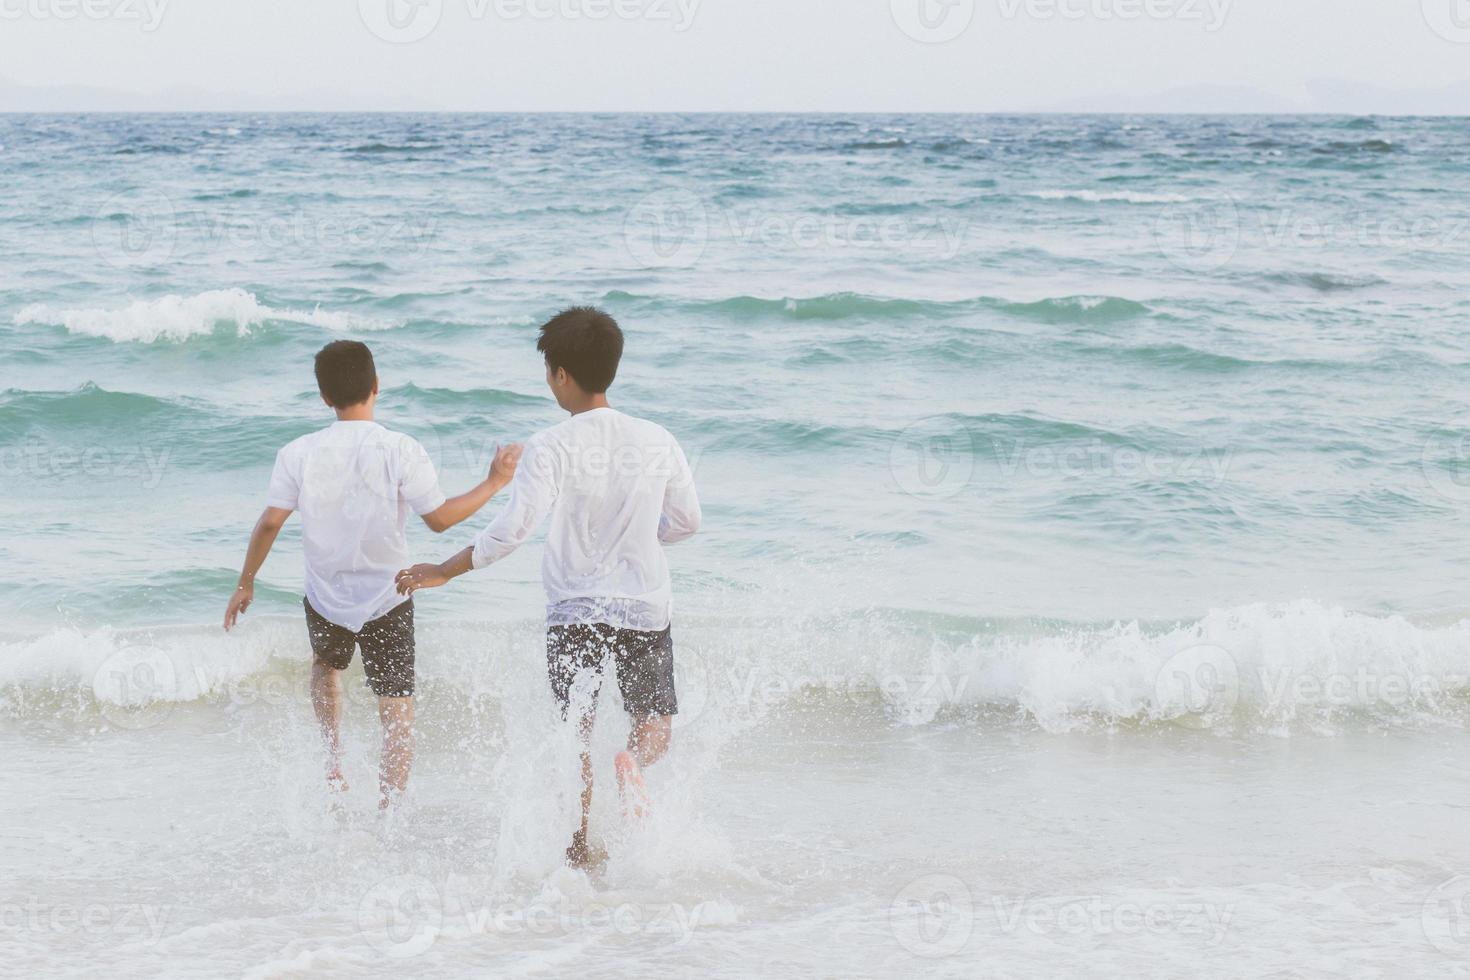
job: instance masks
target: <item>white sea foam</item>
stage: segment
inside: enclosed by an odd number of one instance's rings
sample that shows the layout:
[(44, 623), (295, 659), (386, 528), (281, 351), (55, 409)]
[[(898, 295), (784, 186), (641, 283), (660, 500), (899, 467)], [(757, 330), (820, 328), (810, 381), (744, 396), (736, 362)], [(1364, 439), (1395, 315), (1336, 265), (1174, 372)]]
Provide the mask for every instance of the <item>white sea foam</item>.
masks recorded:
[(1188, 203), (1194, 199), (1187, 196), (1173, 193), (1154, 193), (1123, 191), (1109, 192), (1100, 192), (1089, 190), (1069, 190), (1051, 189), (1033, 192), (1028, 192), (1025, 196), (1043, 200), (1073, 200), (1091, 203), (1177, 204)]
[[(1437, 726), (1458, 716), (1470, 678), (1462, 653), (1470, 643), (1470, 619), (1448, 626), (1423, 626), (1397, 616), (1372, 616), (1306, 601), (1216, 610), (1196, 621), (1162, 629), (1128, 621), (1105, 628), (987, 633), (961, 642), (865, 619), (794, 627), (800, 641), (791, 642), (791, 622), (741, 627), (693, 620), (682, 623), (679, 674), (682, 727), (710, 725), (728, 733), (760, 724), (772, 709), (812, 696), (842, 710), (880, 702), (892, 722), (903, 725), (926, 725), (943, 711), (989, 705), (1020, 710), (1047, 731), (1062, 732), (1120, 723), (1179, 722), (1191, 726), (1271, 734), (1328, 733), (1382, 723)], [(264, 673), (303, 674), (309, 657), (297, 623), (286, 618), (260, 621), (236, 635), (182, 628), (141, 633), (59, 631), (0, 646), (0, 707), (25, 713), (36, 694), (80, 695), (80, 704), (132, 708), (150, 700), (176, 703), (213, 699)], [(532, 697), (539, 685), (531, 654), (540, 634), (530, 622), (512, 627), (449, 623), (426, 631), (439, 657), (420, 666), (424, 681), (470, 698), (505, 703)], [(519, 667), (487, 677), (474, 667), (493, 646)]]
[(1057, 732), (1089, 727), (1100, 721), (1181, 722), (1190, 726), (1284, 734), (1299, 731), (1333, 734), (1364, 718), (1371, 724), (1434, 724), (1453, 716), (1470, 681), (1463, 653), (1470, 640), (1470, 620), (1439, 628), (1418, 625), (1398, 616), (1377, 617), (1304, 600), (1286, 604), (1259, 604), (1211, 612), (1200, 620), (1160, 632), (1147, 630), (1135, 622), (1109, 628), (1041, 637), (1000, 637), (966, 651), (948, 651), (949, 671), (974, 671), (967, 697), (974, 701), (1018, 705), (1047, 730)]
[(389, 329), (397, 324), (338, 311), (282, 309), (262, 304), (255, 295), (238, 287), (183, 296), (172, 294), (155, 299), (135, 301), (123, 308), (80, 308), (64, 309), (44, 304), (33, 304), (22, 309), (15, 317), (16, 324), (50, 324), (62, 326), (71, 333), (104, 338), (117, 342), (180, 341), (225, 329), (239, 335), (272, 320), (306, 324), (337, 332), (367, 331)]

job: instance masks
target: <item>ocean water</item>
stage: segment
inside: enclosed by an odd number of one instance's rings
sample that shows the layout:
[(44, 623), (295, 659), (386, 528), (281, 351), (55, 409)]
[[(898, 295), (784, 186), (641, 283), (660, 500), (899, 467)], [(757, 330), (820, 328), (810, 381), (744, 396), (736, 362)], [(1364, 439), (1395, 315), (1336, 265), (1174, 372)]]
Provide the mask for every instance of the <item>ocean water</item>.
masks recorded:
[[(9, 779), (0, 817), (0, 975), (227, 976), (890, 976), (1441, 976), (1470, 974), (1470, 763), (1470, 406), (1470, 130), (1463, 119), (1308, 117), (175, 115), (0, 116), (0, 734)], [(570, 303), (596, 303), (620, 318), (629, 341), (613, 404), (666, 425), (689, 450), (705, 509), (705, 530), (672, 552), (681, 704), (674, 753), (651, 772), (655, 816), (630, 827), (610, 799), (610, 758), (627, 730), (611, 692), (594, 738), (603, 780), (593, 823), (612, 860), (592, 878), (557, 867), (577, 812), (574, 740), (555, 719), (542, 668), (539, 544), (419, 602), (420, 752), (409, 802), (390, 828), (372, 817), (377, 723), (357, 665), (349, 674), (347, 806), (329, 807), (309, 708), (299, 535), (289, 526), (262, 574), (255, 607), (235, 635), (218, 628), (278, 447), (330, 420), (313, 389), (311, 355), (338, 336), (370, 342), (383, 380), (379, 419), (422, 439), (452, 494), (478, 480), (497, 446), (558, 421), (533, 344), (538, 324)], [(414, 554), (435, 561), (465, 545), (484, 516), (442, 537), (411, 528)]]

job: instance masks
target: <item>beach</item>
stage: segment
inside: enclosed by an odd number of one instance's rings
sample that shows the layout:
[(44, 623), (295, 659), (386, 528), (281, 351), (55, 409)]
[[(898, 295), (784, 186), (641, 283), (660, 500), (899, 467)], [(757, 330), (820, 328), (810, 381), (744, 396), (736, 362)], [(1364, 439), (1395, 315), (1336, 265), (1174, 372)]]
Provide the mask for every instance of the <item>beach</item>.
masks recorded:
[[(0, 212), (8, 273), (0, 301), (0, 731), (13, 786), (0, 816), (0, 961), (17, 975), (213, 976), (816, 975), (1448, 976), (1466, 973), (1470, 852), (1454, 831), (1470, 799), (1466, 765), (1470, 470), (1466, 134), (1458, 119), (1322, 116), (454, 115), (0, 115)], [(679, 713), (670, 758), (650, 772), (653, 818), (630, 825), (609, 790), (595, 800), (592, 823), (611, 860), (592, 877), (560, 866), (577, 807), (576, 743), (546, 688), (539, 540), (459, 587), (418, 597), (419, 755), (405, 807), (386, 825), (373, 812), (378, 721), (358, 663), (347, 674), (347, 796), (329, 798), (310, 704), (299, 526), (287, 525), (239, 631), (218, 627), (280, 446), (331, 421), (311, 378), (314, 351), (344, 336), (371, 344), (381, 380), (379, 420), (422, 441), (450, 494), (482, 479), (496, 448), (560, 421), (534, 344), (539, 323), (573, 302), (616, 315), (628, 338), (612, 404), (665, 425), (687, 450), (705, 510), (702, 533), (670, 550)], [(409, 529), (415, 561), (439, 561), (468, 544), (499, 503), (444, 537)], [(592, 744), (605, 767), (628, 732), (610, 684)]]

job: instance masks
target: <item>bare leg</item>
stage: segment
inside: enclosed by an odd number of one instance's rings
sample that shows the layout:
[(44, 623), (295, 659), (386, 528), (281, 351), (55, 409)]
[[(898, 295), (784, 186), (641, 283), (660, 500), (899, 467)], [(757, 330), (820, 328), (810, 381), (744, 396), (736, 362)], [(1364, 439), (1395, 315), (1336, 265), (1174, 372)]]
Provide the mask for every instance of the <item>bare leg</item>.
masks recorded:
[(614, 763), (625, 813), (636, 820), (646, 817), (651, 807), (642, 770), (662, 758), (669, 747), (672, 733), (671, 716), (650, 715), (634, 722), (628, 740), (628, 750), (619, 754)]
[(579, 737), (583, 747), (581, 758), (583, 789), (581, 795), (581, 816), (579, 829), (574, 835), (571, 846), (567, 850), (567, 862), (574, 867), (588, 868), (598, 865), (604, 856), (590, 845), (588, 840), (590, 813), (593, 798), (594, 770), (589, 747), (595, 719), (595, 705), (583, 715), (579, 725)]
[(313, 707), (328, 755), (327, 770), (328, 780), (335, 788), (346, 790), (347, 786), (341, 772), (340, 761), (341, 757), (340, 724), (342, 713), (343, 694), (340, 676), (341, 672), (318, 660), (313, 660), (310, 689)]
[(672, 736), (672, 716), (664, 715), (652, 715), (633, 725), (628, 741), (628, 750), (633, 753), (640, 767), (646, 767), (659, 761), (666, 753), (670, 745)]
[(415, 709), (413, 697), (387, 698), (379, 698), (379, 713), (384, 732), (379, 782), (380, 788), (380, 809), (385, 810), (402, 795), (407, 785), (415, 751), (415, 740), (413, 726)]

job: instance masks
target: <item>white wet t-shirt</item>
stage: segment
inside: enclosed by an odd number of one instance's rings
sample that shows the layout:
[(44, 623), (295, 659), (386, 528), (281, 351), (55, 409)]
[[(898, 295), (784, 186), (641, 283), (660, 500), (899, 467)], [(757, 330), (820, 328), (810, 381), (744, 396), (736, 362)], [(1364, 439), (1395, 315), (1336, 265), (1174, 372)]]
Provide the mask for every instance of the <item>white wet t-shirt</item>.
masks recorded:
[(410, 564), (405, 529), (409, 514), (427, 515), (445, 503), (434, 466), (423, 446), (410, 436), (388, 430), (372, 421), (338, 421), (326, 429), (299, 438), (279, 450), (271, 480), (268, 506), (298, 511), (302, 522), (306, 572), (306, 596), (312, 607), (327, 620), (355, 632), (408, 600), (396, 592), (394, 575)]
[(542, 570), (549, 626), (599, 622), (633, 630), (661, 631), (671, 620), (671, 583), (663, 546), (685, 539), (699, 530), (701, 513), (689, 463), (673, 436), (657, 424), (602, 407), (575, 416), (529, 439), (512, 483), (509, 502), (475, 540), (473, 566), (479, 569), (510, 554), (549, 516)]

